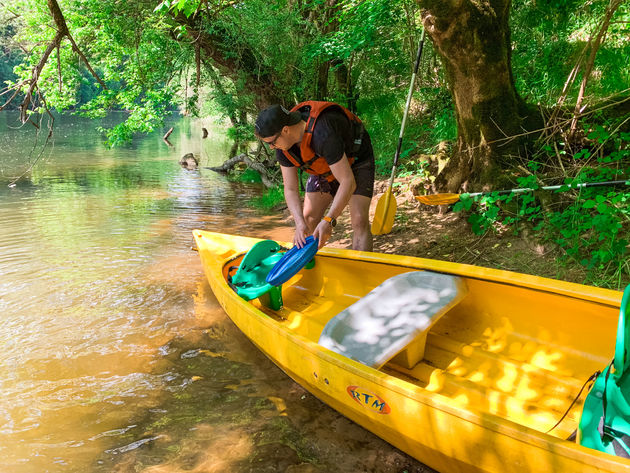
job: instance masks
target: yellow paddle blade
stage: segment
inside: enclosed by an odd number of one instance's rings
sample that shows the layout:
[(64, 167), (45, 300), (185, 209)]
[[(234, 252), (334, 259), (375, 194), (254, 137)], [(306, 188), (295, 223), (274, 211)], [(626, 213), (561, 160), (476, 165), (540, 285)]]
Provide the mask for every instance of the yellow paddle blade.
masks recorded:
[(390, 187), (386, 193), (381, 196), (377, 204), (374, 217), (372, 224), (371, 231), (373, 235), (379, 235), (391, 232), (393, 225), (397, 207), (395, 198)]
[(444, 193), (440, 194), (426, 195), (421, 195), (415, 196), (415, 199), (426, 205), (446, 205), (451, 204), (457, 202), (460, 198), (460, 194), (450, 193)]

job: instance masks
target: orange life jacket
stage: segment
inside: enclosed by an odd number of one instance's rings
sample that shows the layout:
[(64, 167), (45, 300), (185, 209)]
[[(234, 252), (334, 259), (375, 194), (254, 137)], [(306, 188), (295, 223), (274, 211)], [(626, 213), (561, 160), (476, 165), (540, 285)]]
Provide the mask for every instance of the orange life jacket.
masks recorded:
[(354, 114), (343, 106), (332, 102), (316, 101), (305, 101), (292, 108), (291, 112), (298, 111), (302, 112), (308, 109), (309, 113), (304, 133), (300, 146), (300, 151), (302, 163), (291, 153), (287, 150), (283, 151), (284, 154), (291, 163), (310, 174), (318, 175), (330, 182), (335, 180), (329, 166), (324, 157), (316, 155), (311, 145), (315, 123), (323, 111), (331, 107), (335, 107), (344, 112), (350, 123), (352, 129), (354, 144), (352, 151), (353, 156), (347, 156), (351, 165), (355, 159), (354, 153), (357, 153), (361, 143), (361, 136), (363, 132), (363, 125), (360, 119)]

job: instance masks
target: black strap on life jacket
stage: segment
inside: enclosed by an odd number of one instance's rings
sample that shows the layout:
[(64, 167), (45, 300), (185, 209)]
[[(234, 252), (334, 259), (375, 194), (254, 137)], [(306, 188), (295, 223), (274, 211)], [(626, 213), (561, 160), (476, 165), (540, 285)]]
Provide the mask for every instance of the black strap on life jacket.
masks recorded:
[[(305, 133), (313, 133), (316, 117), (313, 116), (309, 114), (309, 116), (305, 129)], [(311, 110), (310, 106), (309, 108), (308, 106), (308, 110)]]
[[(312, 169), (312, 165), (315, 160), (322, 158), (319, 156), (315, 155), (311, 160), (304, 162), (302, 166), (300, 166), (300, 169), (307, 172)], [(322, 174), (317, 174), (317, 175), (322, 177), (323, 178), (328, 178), (333, 173), (330, 171), (328, 171)]]
[[(350, 126), (350, 131), (353, 142), (353, 144), (347, 157), (350, 159), (354, 158), (355, 159), (361, 147), (365, 130), (365, 128), (361, 120), (358, 121), (352, 120), (346, 116)], [(303, 163), (300, 168), (307, 172), (311, 169), (311, 164), (316, 160), (320, 158), (320, 156), (316, 155), (310, 160), (305, 162), (295, 156), (295, 154), (289, 151), (294, 158), (298, 162), (302, 161)], [(306, 124), (305, 133), (312, 134), (316, 123), (316, 117), (309, 114)], [(329, 171), (319, 175), (326, 179), (333, 174)], [(332, 106), (329, 108), (335, 108), (340, 109), (340, 106)], [(309, 106), (307, 110), (311, 110)]]
[[(316, 160), (321, 157), (316, 155), (310, 160), (305, 162), (300, 158), (292, 151), (288, 151), (291, 155), (296, 161), (298, 163), (302, 162), (303, 163), (297, 167), (300, 172), (309, 172), (312, 168), (311, 164)], [(316, 174), (326, 179), (333, 173), (330, 170), (322, 174)], [(301, 190), (304, 191), (302, 180), (300, 175)]]

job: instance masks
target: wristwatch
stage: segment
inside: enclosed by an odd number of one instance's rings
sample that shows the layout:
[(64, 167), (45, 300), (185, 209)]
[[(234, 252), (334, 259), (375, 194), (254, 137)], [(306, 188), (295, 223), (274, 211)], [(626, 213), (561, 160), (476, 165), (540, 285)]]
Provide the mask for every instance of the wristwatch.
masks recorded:
[(336, 219), (328, 216), (325, 216), (321, 219), (328, 222), (331, 226), (333, 228), (335, 227), (337, 222)]

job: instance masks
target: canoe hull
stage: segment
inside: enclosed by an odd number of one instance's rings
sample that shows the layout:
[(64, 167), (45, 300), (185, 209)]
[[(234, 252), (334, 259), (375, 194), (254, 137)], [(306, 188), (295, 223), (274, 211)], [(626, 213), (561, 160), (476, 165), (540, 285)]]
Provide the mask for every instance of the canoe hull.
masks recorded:
[[(225, 282), (222, 269), (230, 260), (246, 251), (258, 240), (196, 231), (194, 233), (207, 277), (214, 293), (229, 317), (251, 341), (290, 377), (332, 408), (430, 467), (442, 472), (504, 472), (508, 471), (539, 472), (593, 472), (630, 470), (630, 462), (610, 456), (540, 432), (490, 414), (467, 409), (425, 389), (382, 371), (373, 369), (323, 348), (311, 340), (291, 332), (251, 303), (238, 298)], [(476, 271), (473, 267), (414, 258), (330, 249), (323, 249), (320, 254), (351, 258), (379, 260), (424, 269), (432, 265), (438, 270), (468, 276)], [(548, 291), (568, 294), (581, 292), (585, 287), (526, 276), (528, 284), (545, 285)], [(589, 299), (613, 306), (620, 303), (617, 292), (590, 288)], [(475, 276), (499, 280), (513, 278), (511, 273), (478, 268)]]

